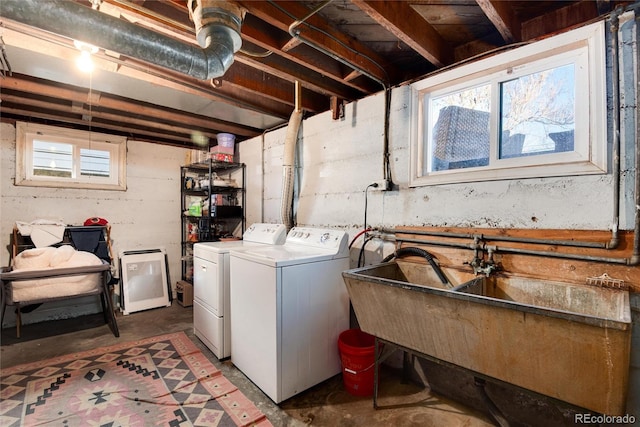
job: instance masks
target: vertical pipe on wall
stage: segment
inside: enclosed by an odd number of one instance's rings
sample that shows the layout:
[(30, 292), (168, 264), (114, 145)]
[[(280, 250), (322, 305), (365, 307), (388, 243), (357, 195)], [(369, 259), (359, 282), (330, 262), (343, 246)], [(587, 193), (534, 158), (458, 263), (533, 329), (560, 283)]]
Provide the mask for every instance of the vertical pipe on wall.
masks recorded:
[(612, 166), (613, 188), (613, 213), (612, 234), (610, 242), (606, 244), (608, 249), (615, 249), (619, 243), (619, 239), (618, 230), (619, 226), (620, 196), (620, 100), (620, 93), (619, 82), (620, 78), (619, 63), (619, 38), (618, 34), (619, 28), (619, 15), (622, 10), (618, 8), (612, 14), (610, 18), (610, 22), (612, 57), (612, 93), (613, 103), (612, 110), (613, 120)]
[[(640, 61), (637, 54), (635, 80), (636, 78), (636, 120), (635, 143), (635, 207), (635, 228), (633, 252), (631, 259), (631, 265), (636, 265), (640, 264)], [(640, 21), (639, 10), (635, 10), (636, 46), (636, 53), (640, 47)]]

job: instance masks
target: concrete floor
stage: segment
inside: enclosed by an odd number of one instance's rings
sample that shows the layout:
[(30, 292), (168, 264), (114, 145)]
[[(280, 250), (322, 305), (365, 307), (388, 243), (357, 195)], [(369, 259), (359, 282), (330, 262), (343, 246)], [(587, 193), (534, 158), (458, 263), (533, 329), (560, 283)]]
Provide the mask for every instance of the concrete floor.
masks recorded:
[(66, 320), (23, 326), (23, 338), (15, 339), (15, 328), (9, 328), (2, 331), (0, 346), (0, 368), (36, 361), (61, 355), (167, 333), (184, 331), (201, 350), (267, 417), (276, 427), (313, 425), (337, 427), (376, 426), (445, 426), (449, 427), (462, 426), (470, 427), (495, 425), (488, 416), (431, 393), (427, 388), (413, 383), (402, 383), (400, 373), (396, 370), (386, 367), (381, 370), (379, 408), (374, 411), (371, 397), (355, 397), (346, 392), (340, 374), (302, 393), (276, 405), (236, 368), (229, 359), (220, 362), (193, 333), (192, 309), (182, 307), (175, 302), (171, 307), (154, 309), (117, 317), (121, 337), (115, 338), (104, 322), (101, 314)]

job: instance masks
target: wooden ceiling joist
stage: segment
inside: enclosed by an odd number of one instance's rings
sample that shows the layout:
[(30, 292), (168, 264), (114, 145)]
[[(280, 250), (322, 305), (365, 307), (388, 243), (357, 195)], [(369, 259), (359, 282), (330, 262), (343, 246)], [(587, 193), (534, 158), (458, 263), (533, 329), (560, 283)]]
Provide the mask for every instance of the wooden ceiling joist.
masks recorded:
[[(352, 38), (343, 33), (339, 32), (329, 25), (318, 13), (311, 16), (297, 28), (304, 40), (311, 42), (316, 46), (321, 46), (329, 54), (323, 62), (330, 63), (337, 58), (365, 72), (381, 82), (387, 80), (386, 73), (377, 64), (384, 64), (385, 60), (374, 51)], [(239, 2), (248, 12), (282, 31), (289, 32), (289, 27), (297, 21), (307, 17), (311, 11), (302, 4), (295, 2), (278, 2), (259, 0), (244, 0)], [(304, 65), (314, 69), (319, 65), (306, 63)], [(327, 75), (332, 75), (331, 70), (327, 70)], [(314, 31), (310, 26), (319, 29)]]
[(478, 4), (487, 17), (493, 24), (501, 35), (505, 43), (509, 44), (514, 42), (521, 41), (521, 25), (508, 3), (508, 2), (492, 0), (476, 0)]
[(434, 28), (426, 22), (411, 8), (411, 3), (402, 1), (389, 2), (362, 0), (350, 0), (383, 27), (393, 34), (437, 67), (443, 67), (453, 62), (452, 48), (442, 38)]

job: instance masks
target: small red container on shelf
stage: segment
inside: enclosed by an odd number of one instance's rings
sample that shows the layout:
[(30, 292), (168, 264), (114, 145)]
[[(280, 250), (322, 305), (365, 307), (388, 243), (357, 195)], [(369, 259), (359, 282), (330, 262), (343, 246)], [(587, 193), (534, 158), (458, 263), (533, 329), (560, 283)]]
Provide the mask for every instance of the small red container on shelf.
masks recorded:
[(211, 159), (215, 161), (230, 162), (232, 163), (234, 161), (234, 157), (232, 154), (220, 153), (212, 153), (214, 152), (210, 153)]

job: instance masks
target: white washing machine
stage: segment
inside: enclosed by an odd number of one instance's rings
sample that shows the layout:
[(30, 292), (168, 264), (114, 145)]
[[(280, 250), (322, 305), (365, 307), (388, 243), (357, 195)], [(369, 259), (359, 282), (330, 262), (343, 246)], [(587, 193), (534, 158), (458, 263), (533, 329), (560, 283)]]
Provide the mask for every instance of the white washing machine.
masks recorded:
[(283, 244), (286, 238), (286, 227), (281, 224), (266, 224), (258, 223), (250, 226), (243, 235), (243, 240), (219, 242), (204, 242), (194, 244), (193, 264), (194, 268), (194, 299), (193, 303), (194, 323), (194, 334), (220, 359), (229, 357), (231, 348), (230, 333), (229, 251), (234, 248), (266, 246)]
[(341, 372), (341, 365), (337, 343), (340, 332), (349, 328), (349, 299), (341, 274), (349, 268), (347, 234), (336, 230), (294, 227), (290, 231), (284, 244), (280, 246), (234, 249), (230, 252), (231, 276), (231, 310), (233, 314), (231, 321), (231, 362), (277, 404)]

